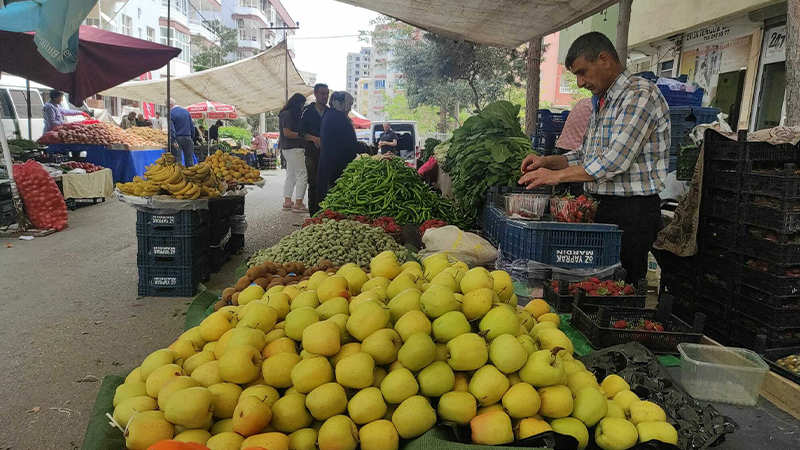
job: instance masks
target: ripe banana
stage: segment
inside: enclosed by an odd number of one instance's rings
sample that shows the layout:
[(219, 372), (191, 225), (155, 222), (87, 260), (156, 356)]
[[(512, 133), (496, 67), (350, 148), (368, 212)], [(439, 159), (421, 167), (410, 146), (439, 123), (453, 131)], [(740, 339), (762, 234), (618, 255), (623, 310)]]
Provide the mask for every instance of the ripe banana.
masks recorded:
[(190, 182), (187, 182), (185, 186), (181, 189), (171, 193), (176, 196), (179, 195), (186, 195), (188, 191), (190, 191), (193, 187), (197, 186)]
[(182, 179), (180, 182), (173, 184), (167, 184), (167, 186), (166, 190), (170, 191), (171, 192), (175, 192), (179, 191), (184, 188), (187, 184), (187, 183), (186, 179)]

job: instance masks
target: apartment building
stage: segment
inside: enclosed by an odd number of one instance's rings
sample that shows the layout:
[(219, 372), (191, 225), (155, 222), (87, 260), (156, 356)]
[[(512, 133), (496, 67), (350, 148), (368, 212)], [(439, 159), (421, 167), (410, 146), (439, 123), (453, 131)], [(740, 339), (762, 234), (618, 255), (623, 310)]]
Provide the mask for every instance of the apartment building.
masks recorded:
[(354, 108), (358, 113), (365, 117), (369, 116), (369, 108), (370, 92), (371, 78), (361, 78), (357, 83), (356, 90)]
[[(369, 70), (369, 93), (368, 110), (366, 116), (373, 122), (387, 119), (384, 109), (385, 103), (387, 98), (392, 98), (396, 92), (404, 90), (405, 84), (405, 80), (404, 75), (393, 65), (394, 55), (392, 51), (392, 42), (377, 41), (373, 38)], [(390, 25), (381, 25), (378, 27), (384, 27)]]
[(370, 76), (370, 64), (372, 51), (372, 47), (362, 47), (359, 53), (348, 53), (347, 60), (347, 66), (346, 89), (349, 93), (355, 97), (357, 93), (359, 80)]

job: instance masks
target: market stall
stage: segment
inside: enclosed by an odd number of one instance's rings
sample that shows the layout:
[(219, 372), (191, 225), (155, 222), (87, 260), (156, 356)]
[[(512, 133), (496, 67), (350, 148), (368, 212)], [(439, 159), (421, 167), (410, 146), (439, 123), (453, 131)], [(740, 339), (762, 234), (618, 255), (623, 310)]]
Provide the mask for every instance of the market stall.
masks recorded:
[(62, 191), (65, 199), (89, 199), (95, 201), (102, 201), (112, 196), (114, 187), (112, 169), (104, 168), (97, 171), (89, 173), (66, 173), (61, 176), (62, 186)]

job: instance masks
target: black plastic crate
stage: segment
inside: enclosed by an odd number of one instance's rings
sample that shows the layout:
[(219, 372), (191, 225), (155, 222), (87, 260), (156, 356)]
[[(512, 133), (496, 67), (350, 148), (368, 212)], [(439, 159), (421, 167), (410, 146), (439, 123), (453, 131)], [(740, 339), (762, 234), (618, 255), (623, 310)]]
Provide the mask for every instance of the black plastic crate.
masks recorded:
[(737, 241), (738, 235), (732, 222), (727, 224), (720, 221), (709, 221), (706, 225), (703, 235), (708, 245), (720, 247), (724, 249), (733, 250), (737, 249)]
[(146, 235), (137, 237), (137, 265), (142, 266), (157, 266), (172, 265), (185, 266), (192, 265), (199, 255), (206, 252), (209, 246), (208, 225), (202, 225), (190, 236), (178, 236), (159, 234)]
[(794, 211), (786, 212), (767, 207), (747, 203), (741, 205), (741, 221), (746, 224), (763, 227), (784, 234), (800, 232), (800, 211)]
[(800, 212), (800, 200), (792, 199), (785, 199), (776, 197), (772, 197), (758, 194), (743, 194), (743, 203), (746, 203), (752, 206), (758, 206), (768, 208), (783, 213)]
[(244, 247), (244, 235), (240, 234), (232, 233), (230, 238), (226, 246), (231, 250), (232, 254), (237, 252)]
[(774, 349), (756, 349), (756, 350), (770, 367), (772, 371), (800, 385), (800, 374), (792, 372), (778, 363), (778, 360), (791, 355), (800, 355), (800, 346), (799, 346)]
[(239, 196), (234, 198), (232, 201), (231, 214), (236, 215), (245, 215), (245, 196)]
[(741, 281), (749, 286), (753, 287), (771, 295), (782, 297), (787, 297), (800, 296), (800, 277), (793, 276), (777, 275), (773, 273), (756, 270), (744, 264), (740, 264)]
[(224, 238), (231, 232), (230, 215), (225, 215), (214, 219), (209, 222), (209, 241), (210, 245), (217, 245), (224, 240)]
[(732, 221), (736, 221), (739, 205), (737, 201), (720, 198), (716, 198), (710, 195), (705, 195), (701, 202), (700, 209), (700, 217), (707, 217)]
[(230, 258), (232, 254), (230, 250), (227, 246), (219, 246), (215, 247), (211, 247), (209, 250), (209, 273), (215, 273), (219, 272), (224, 265)]
[(800, 172), (795, 172), (799, 170), (794, 164), (787, 164), (784, 169), (773, 172), (759, 172), (747, 173), (743, 175), (743, 191), (749, 193), (781, 198), (788, 199), (800, 200)]
[[(693, 327), (675, 316), (671, 312), (673, 300), (659, 304), (659, 309), (655, 310), (646, 309), (574, 304), (572, 315), (570, 320), (573, 327), (585, 335), (591, 346), (596, 349), (600, 349), (630, 342), (637, 341), (654, 353), (665, 354), (678, 354), (677, 345), (681, 343), (699, 343), (703, 334), (703, 324), (705, 317), (701, 314), (696, 314)], [(617, 329), (612, 326), (619, 320), (631, 321), (641, 319), (659, 321), (665, 328), (664, 332), (639, 330)]]
[(0, 213), (0, 227), (6, 227), (16, 222), (16, 215), (15, 211), (9, 211)]
[(735, 333), (734, 340), (747, 348), (754, 349), (759, 346), (759, 335), (763, 335), (767, 338), (763, 348), (779, 348), (800, 345), (800, 326), (792, 327), (779, 327), (770, 325), (754, 319), (736, 311), (732, 311), (731, 318), (731, 331)]
[(754, 236), (745, 231), (739, 238), (737, 249), (739, 253), (756, 258), (763, 259), (776, 264), (786, 264), (791, 265), (796, 264), (800, 265), (800, 243), (795, 244), (781, 243), (780, 240), (771, 240)]
[(713, 130), (709, 129), (705, 131), (704, 140), (704, 163), (708, 161), (736, 161), (743, 160), (744, 156), (743, 148), (738, 142), (720, 134)]
[(706, 282), (721, 288), (734, 290), (739, 280), (737, 279), (738, 267), (736, 264), (736, 255), (729, 250), (716, 247), (707, 246), (701, 255), (702, 263), (701, 281), (700, 286), (706, 286)]
[(168, 234), (174, 236), (189, 236), (193, 234), (198, 226), (204, 223), (208, 220), (208, 210), (188, 210), (186, 211), (181, 211), (175, 214), (157, 214), (137, 211), (137, 235), (150, 234)]
[(800, 309), (795, 309), (775, 308), (751, 298), (739, 295), (735, 298), (734, 309), (737, 311), (760, 322), (772, 325), (778, 327), (800, 327)]
[(759, 162), (780, 163), (793, 163), (800, 162), (800, 145), (782, 144), (774, 145), (767, 142), (742, 142), (745, 151), (744, 153), (747, 161)]
[[(588, 304), (597, 305), (615, 306), (635, 308), (645, 308), (647, 293), (647, 285), (646, 280), (641, 280), (637, 289), (637, 295), (623, 296), (589, 296), (582, 290), (573, 296), (567, 289), (566, 294), (562, 293), (561, 284), (558, 292), (554, 289), (550, 283), (545, 284), (543, 290), (543, 297), (545, 301), (555, 308), (558, 313), (570, 313), (572, 310), (572, 306), (578, 296), (584, 295), (583, 301)], [(560, 284), (566, 283), (568, 289), (569, 283), (561, 279)]]
[(9, 199), (0, 200), (0, 214), (6, 213), (9, 212), (14, 212), (15, 210), (14, 205), (13, 198), (9, 198)]
[(13, 193), (12, 189), (11, 184), (10, 182), (0, 182), (0, 199), (8, 199), (13, 198)]
[(707, 170), (705, 169), (704, 178), (704, 186), (738, 192), (741, 190), (741, 175), (735, 171), (723, 171)]
[(800, 310), (800, 294), (793, 296), (779, 296), (768, 293), (760, 289), (752, 287), (746, 282), (739, 284), (739, 294), (744, 300), (751, 299), (760, 302), (771, 308), (787, 310)]
[(192, 297), (195, 293), (197, 284), (208, 276), (208, 265), (207, 254), (203, 254), (190, 266), (147, 266), (138, 268), (139, 275), (138, 290), (139, 296), (167, 297)]

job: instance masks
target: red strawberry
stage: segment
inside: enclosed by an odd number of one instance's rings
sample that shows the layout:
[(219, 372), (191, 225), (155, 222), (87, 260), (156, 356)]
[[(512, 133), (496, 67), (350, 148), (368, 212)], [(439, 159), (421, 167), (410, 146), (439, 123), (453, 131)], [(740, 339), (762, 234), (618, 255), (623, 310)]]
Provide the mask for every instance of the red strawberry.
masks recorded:
[(589, 277), (587, 281), (597, 284), (601, 283), (601, 280), (595, 277), (591, 277), (590, 279)]
[(624, 320), (619, 320), (614, 323), (614, 328), (619, 329), (624, 329), (628, 326), (626, 321)]
[(654, 323), (648, 320), (645, 320), (644, 325), (644, 329), (649, 331), (653, 331), (655, 330), (655, 326)]
[(655, 324), (654, 327), (655, 331), (662, 332), (664, 331), (664, 327), (660, 324)]
[(624, 296), (625, 295), (635, 295), (636, 292), (632, 285), (626, 285), (623, 289)]

